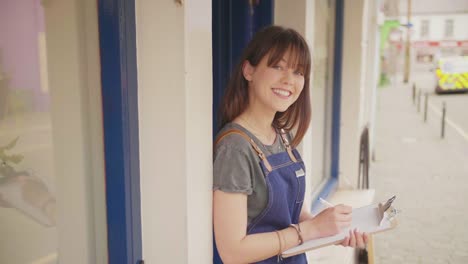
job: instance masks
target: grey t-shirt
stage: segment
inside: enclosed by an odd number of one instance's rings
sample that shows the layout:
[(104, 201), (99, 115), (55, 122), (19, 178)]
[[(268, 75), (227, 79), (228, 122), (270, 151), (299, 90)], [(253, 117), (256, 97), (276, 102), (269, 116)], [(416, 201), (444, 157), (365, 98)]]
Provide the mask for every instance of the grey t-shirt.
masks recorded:
[[(260, 166), (260, 159), (257, 153), (249, 142), (239, 134), (229, 134), (221, 140), (215, 148), (214, 158), (213, 185), (213, 189), (231, 193), (243, 193), (248, 195), (247, 201), (248, 213), (248, 224), (257, 216), (258, 216), (267, 205), (268, 201), (268, 193), (264, 175)], [(237, 129), (243, 131), (252, 138), (266, 156), (285, 151), (280, 135), (278, 133), (275, 140), (272, 145), (263, 145), (259, 139), (249, 131), (240, 125), (235, 123), (227, 123), (219, 133), (220, 134), (230, 129)]]

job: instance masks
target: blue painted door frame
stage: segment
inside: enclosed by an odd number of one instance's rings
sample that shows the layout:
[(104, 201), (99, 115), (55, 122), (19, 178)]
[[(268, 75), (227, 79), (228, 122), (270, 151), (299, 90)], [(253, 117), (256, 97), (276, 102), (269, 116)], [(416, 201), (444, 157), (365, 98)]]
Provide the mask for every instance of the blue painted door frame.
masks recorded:
[(109, 263), (118, 264), (140, 263), (142, 258), (140, 200), (139, 151), (137, 73), (136, 52), (135, 17), (135, 0), (98, 0), (99, 32), (101, 64), (102, 96), (106, 182), (107, 225), (108, 233), (108, 249)]

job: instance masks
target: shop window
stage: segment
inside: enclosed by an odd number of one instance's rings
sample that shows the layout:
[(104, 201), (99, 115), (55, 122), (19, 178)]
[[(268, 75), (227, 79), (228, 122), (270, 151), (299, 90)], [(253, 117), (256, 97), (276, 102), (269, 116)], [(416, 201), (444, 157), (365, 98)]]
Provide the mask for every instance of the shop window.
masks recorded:
[(449, 19), (445, 20), (445, 28), (444, 33), (445, 31), (444, 37), (447, 38), (451, 38), (453, 37), (454, 29), (454, 23), (453, 19)]
[(430, 29), (429, 27), (430, 25), (429, 20), (422, 20), (421, 23), (421, 38), (429, 38)]

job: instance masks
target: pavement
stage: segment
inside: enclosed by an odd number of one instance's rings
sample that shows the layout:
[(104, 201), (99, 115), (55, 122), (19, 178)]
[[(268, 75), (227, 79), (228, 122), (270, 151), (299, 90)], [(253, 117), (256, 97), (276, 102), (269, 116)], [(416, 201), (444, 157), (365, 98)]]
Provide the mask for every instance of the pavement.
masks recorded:
[[(445, 138), (441, 140), (441, 118), (432, 111), (428, 112), (428, 121), (424, 124), (422, 110), (419, 114), (412, 100), (412, 88), (398, 81), (393, 85), (378, 90), (377, 115), (375, 137), (375, 160), (370, 167), (370, 187), (376, 189), (376, 201), (386, 200), (393, 195), (398, 196), (394, 204), (401, 212), (398, 217), (398, 225), (396, 229), (375, 235), (374, 240), (375, 264), (398, 263), (468, 263), (468, 140), (451, 126), (446, 127)], [(428, 90), (432, 89), (423, 82), (422, 86)], [(468, 97), (466, 97), (466, 106), (468, 107)], [(468, 120), (468, 108), (465, 115)]]

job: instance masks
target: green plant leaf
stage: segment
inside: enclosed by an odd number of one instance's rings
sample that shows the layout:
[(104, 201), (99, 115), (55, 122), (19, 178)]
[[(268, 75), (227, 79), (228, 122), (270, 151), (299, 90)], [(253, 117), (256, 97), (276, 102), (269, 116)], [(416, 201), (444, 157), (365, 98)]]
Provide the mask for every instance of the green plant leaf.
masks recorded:
[(17, 137), (12, 141), (5, 146), (1, 147), (0, 146), (0, 151), (9, 150), (13, 148), (16, 144), (19, 139), (19, 136)]
[(12, 155), (8, 157), (7, 156), (7, 160), (12, 162), (16, 164), (17, 164), (23, 160), (24, 156), (22, 155)]

